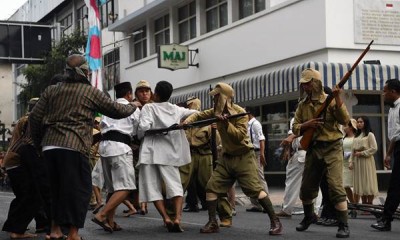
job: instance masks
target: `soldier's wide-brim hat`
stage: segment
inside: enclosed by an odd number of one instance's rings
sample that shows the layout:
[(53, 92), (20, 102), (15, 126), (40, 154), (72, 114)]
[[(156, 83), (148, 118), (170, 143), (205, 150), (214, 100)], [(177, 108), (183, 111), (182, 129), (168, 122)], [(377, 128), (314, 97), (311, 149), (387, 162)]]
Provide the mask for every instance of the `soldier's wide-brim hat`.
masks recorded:
[(321, 74), (316, 70), (309, 68), (306, 69), (302, 71), (301, 76), (299, 83), (307, 83), (314, 79), (322, 81), (321, 80)]
[(213, 90), (209, 92), (209, 95), (214, 96), (217, 94), (221, 94), (225, 95), (225, 96), (230, 98), (234, 97), (234, 91), (232, 87), (228, 84), (220, 82), (221, 83), (217, 83), (215, 88)]
[(140, 80), (136, 85), (135, 91), (136, 90), (142, 88), (152, 89), (151, 88), (149, 82), (145, 80)]

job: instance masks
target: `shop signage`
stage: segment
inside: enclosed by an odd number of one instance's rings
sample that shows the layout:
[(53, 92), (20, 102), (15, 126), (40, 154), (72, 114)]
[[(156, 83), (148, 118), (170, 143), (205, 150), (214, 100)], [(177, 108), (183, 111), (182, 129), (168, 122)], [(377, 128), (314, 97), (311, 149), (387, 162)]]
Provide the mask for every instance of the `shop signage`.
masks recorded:
[(164, 68), (172, 70), (183, 69), (187, 69), (189, 66), (189, 50), (187, 46), (180, 45), (174, 44), (170, 44), (172, 45), (160, 45), (158, 51), (158, 67), (160, 68)]

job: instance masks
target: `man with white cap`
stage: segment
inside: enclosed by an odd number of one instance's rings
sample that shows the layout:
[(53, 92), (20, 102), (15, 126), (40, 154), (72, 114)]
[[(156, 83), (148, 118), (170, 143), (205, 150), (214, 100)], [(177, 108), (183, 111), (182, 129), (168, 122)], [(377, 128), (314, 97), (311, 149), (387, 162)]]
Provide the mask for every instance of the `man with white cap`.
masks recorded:
[(189, 124), (195, 121), (216, 117), (220, 120), (216, 124), (221, 137), (223, 157), (217, 163), (217, 165), (206, 187), (206, 197), (208, 209), (209, 219), (208, 223), (199, 231), (202, 233), (215, 233), (219, 231), (219, 227), (216, 217), (217, 202), (218, 196), (226, 196), (227, 191), (237, 180), (243, 191), (249, 197), (257, 198), (261, 205), (268, 214), (271, 222), (271, 226), (269, 232), (270, 235), (279, 235), (282, 231), (282, 226), (279, 220), (276, 216), (271, 202), (267, 194), (260, 183), (257, 172), (257, 168), (254, 163), (255, 154), (254, 149), (247, 131), (248, 116), (227, 119), (227, 116), (242, 113), (246, 113), (244, 109), (233, 103), (234, 91), (231, 86), (225, 83), (218, 83), (214, 89), (209, 94), (214, 97), (214, 108), (191, 115), (183, 122)]
[(300, 199), (302, 200), (305, 217), (296, 228), (297, 231), (304, 231), (313, 223), (317, 222), (317, 217), (314, 212), (313, 199), (317, 197), (320, 183), (322, 175), (326, 172), (326, 176), (330, 192), (330, 200), (335, 206), (339, 224), (338, 232), (335, 237), (342, 238), (346, 238), (350, 236), (347, 220), (347, 210), (346, 193), (342, 184), (343, 166), (343, 146), (342, 142), (343, 134), (340, 129), (340, 125), (346, 125), (350, 119), (347, 109), (340, 96), (340, 88), (336, 85), (331, 94), (335, 97), (327, 108), (323, 118), (315, 118), (314, 114), (322, 107), (327, 98), (327, 94), (324, 93), (321, 75), (318, 71), (308, 68), (302, 72), (300, 81), (300, 92), (306, 96), (300, 101), (295, 114), (293, 126), (293, 133), (297, 136), (302, 136), (305, 132), (311, 128), (316, 129), (312, 138), (312, 146), (307, 150), (302, 183), (300, 193)]

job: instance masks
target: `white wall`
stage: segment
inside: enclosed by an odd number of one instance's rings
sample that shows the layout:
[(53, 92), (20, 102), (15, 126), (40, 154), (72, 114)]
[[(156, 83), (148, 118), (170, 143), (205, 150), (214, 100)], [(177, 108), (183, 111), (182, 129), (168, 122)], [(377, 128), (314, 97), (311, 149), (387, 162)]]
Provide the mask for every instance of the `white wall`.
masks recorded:
[[(201, 83), (205, 80), (221, 78), (225, 76), (255, 68), (323, 49), (326, 45), (325, 34), (325, 28), (324, 1), (318, 0), (311, 0), (298, 2), (267, 14), (260, 14), (244, 19), (212, 32), (208, 33), (193, 41), (188, 42), (190, 49), (200, 49), (197, 58), (201, 68), (192, 68), (172, 72), (168, 70), (157, 68), (156, 54), (141, 61), (129, 64), (128, 44), (124, 43), (121, 55), (122, 70), (121, 74), (123, 81), (137, 81), (141, 79), (147, 79), (153, 84), (163, 79), (173, 82), (175, 88)], [(312, 9), (323, 9), (319, 12)]]
[(48, 1), (40, 0), (29, 0), (9, 18), (11, 19), (9, 20), (27, 21), (36, 22), (43, 18), (44, 17), (59, 5), (64, 2), (67, 1), (72, 1), (70, 0), (52, 0)]
[(12, 89), (14, 89), (13, 87), (12, 74), (13, 76), (12, 68), (11, 64), (0, 64), (0, 89), (2, 89), (2, 91), (0, 95), (0, 119), (2, 123), (5, 123), (6, 127), (6, 128), (10, 128), (11, 125), (14, 119), (13, 120), (14, 112), (14, 108), (13, 93)]
[[(153, 85), (160, 80), (167, 80), (172, 82), (177, 90), (175, 94), (223, 80), (228, 82), (246, 77), (256, 75), (260, 72), (271, 71), (293, 65), (310, 61), (317, 61), (353, 63), (367, 45), (354, 43), (354, 12), (352, 0), (313, 0), (295, 1), (272, 1), (277, 5), (271, 9), (230, 24), (217, 30), (203, 35), (186, 43), (190, 49), (200, 49), (195, 62), (199, 62), (200, 68), (191, 67), (184, 70), (173, 71), (157, 68), (157, 60), (155, 54), (134, 63), (129, 64), (129, 46), (128, 41), (123, 43), (121, 53), (121, 75), (122, 81), (131, 81), (135, 83), (141, 79), (147, 79)], [(398, 55), (400, 46), (380, 45), (373, 45), (370, 52), (366, 55), (364, 60), (381, 60), (382, 64), (399, 64)]]

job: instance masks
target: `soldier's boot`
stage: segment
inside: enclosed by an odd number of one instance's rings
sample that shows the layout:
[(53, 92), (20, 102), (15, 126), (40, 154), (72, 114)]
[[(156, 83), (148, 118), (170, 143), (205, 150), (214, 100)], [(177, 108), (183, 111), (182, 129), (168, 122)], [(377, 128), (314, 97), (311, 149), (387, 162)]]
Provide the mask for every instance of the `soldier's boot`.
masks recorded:
[(216, 218), (217, 200), (213, 200), (215, 201), (207, 201), (208, 211), (209, 216), (209, 220), (206, 225), (202, 228), (200, 229), (200, 233), (215, 233), (219, 232), (219, 227), (218, 222)]
[(318, 217), (317, 216), (314, 212), (314, 208), (313, 204), (306, 204), (308, 205), (303, 205), (304, 212), (304, 216), (305, 215), (303, 219), (296, 228), (297, 231), (304, 231), (308, 229), (310, 225), (317, 222), (318, 221)]
[(338, 238), (348, 238), (350, 235), (350, 233), (348, 225), (348, 212), (347, 210), (343, 211), (338, 211), (337, 209), (336, 214), (337, 212), (338, 224), (338, 230), (336, 236)]
[(279, 219), (276, 215), (271, 202), (268, 196), (264, 197), (266, 198), (258, 199), (258, 201), (268, 215), (270, 219), (270, 225), (269, 234), (272, 235), (280, 235), (282, 234), (282, 230), (283, 228), (281, 223)]

